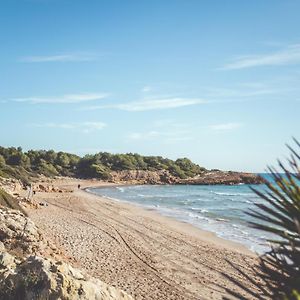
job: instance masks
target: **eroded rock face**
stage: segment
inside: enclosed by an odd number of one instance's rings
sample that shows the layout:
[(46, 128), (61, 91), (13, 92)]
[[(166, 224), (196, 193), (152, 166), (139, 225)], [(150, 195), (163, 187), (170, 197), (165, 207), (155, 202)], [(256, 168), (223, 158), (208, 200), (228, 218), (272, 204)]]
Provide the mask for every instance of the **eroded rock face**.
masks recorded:
[(43, 299), (82, 300), (111, 300), (115, 299), (132, 300), (134, 299), (121, 290), (112, 287), (97, 279), (91, 277), (65, 263), (36, 256), (31, 256), (21, 262), (17, 261), (14, 257), (6, 252), (0, 254), (0, 299), (5, 299), (10, 300), (14, 299), (33, 300)]

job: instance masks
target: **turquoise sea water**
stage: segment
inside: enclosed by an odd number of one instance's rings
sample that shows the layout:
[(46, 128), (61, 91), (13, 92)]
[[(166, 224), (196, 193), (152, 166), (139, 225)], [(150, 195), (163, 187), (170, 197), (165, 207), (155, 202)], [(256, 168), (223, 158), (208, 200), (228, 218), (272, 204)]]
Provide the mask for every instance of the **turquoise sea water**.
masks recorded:
[[(272, 237), (265, 233), (250, 227), (247, 222), (251, 221), (251, 217), (246, 214), (251, 208), (255, 208), (254, 204), (263, 201), (251, 191), (248, 185), (243, 185), (227, 186), (221, 185), (207, 186), (185, 185), (162, 185), (164, 186), (143, 185), (139, 186), (127, 186), (103, 188), (92, 188), (88, 191), (102, 196), (132, 203), (156, 210), (162, 214), (189, 223), (202, 229), (211, 231), (215, 233), (220, 237), (240, 243), (252, 250), (261, 253), (269, 249), (266, 239)], [(265, 185), (256, 185), (255, 188), (259, 190), (265, 190)]]

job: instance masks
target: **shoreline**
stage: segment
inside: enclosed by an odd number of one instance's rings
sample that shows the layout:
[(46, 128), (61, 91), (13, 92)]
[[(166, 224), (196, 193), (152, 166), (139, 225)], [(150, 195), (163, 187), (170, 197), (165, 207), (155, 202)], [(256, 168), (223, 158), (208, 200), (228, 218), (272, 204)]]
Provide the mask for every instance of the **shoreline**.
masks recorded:
[(92, 186), (84, 187), (82, 190), (86, 193), (94, 196), (101, 199), (102, 198), (109, 201), (112, 201), (117, 204), (122, 204), (131, 206), (141, 210), (137, 213), (144, 211), (143, 214), (156, 219), (160, 219), (161, 222), (165, 222), (174, 228), (187, 234), (189, 234), (199, 238), (206, 242), (216, 244), (221, 246), (225, 246), (230, 249), (237, 251), (244, 254), (251, 255), (257, 257), (256, 253), (241, 243), (220, 237), (215, 232), (208, 230), (203, 229), (188, 222), (177, 219), (174, 217), (162, 214), (159, 210), (148, 208), (140, 204), (120, 199), (108, 197), (94, 193), (87, 189), (98, 188), (116, 187), (129, 186), (135, 186), (130, 184), (108, 184), (110, 185)]
[[(257, 256), (245, 247), (237, 243), (225, 240), (208, 231), (202, 230), (192, 225), (141, 207), (116, 200), (110, 200), (83, 190), (88, 187), (113, 186), (115, 184), (92, 181), (68, 179), (53, 180), (51, 184), (65, 191), (62, 192), (37, 192), (35, 200), (48, 203), (37, 209), (30, 208), (26, 209), (30, 217), (47, 237), (60, 248), (75, 266), (85, 270), (91, 275), (98, 278), (111, 285), (120, 288), (137, 299), (157, 300), (162, 299), (221, 299), (226, 293), (224, 288), (237, 289), (235, 285), (220, 273), (224, 272), (236, 279), (242, 280), (251, 289), (256, 289), (236, 271), (231, 264), (239, 266), (251, 277), (255, 276), (250, 267), (257, 263)], [(77, 189), (77, 184), (81, 184), (81, 189)]]

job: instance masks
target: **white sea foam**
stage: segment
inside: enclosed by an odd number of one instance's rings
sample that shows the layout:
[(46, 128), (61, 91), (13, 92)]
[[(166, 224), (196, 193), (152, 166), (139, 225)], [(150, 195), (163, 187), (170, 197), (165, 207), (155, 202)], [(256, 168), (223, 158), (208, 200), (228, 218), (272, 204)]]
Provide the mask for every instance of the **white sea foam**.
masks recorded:
[(164, 215), (172, 217), (184, 222), (186, 222), (203, 229), (215, 232), (220, 237), (242, 243), (248, 247), (262, 253), (266, 248), (264, 242), (266, 237), (261, 237), (261, 233), (255, 229), (251, 228), (247, 225), (249, 218), (244, 212), (250, 208), (253, 208), (253, 203), (260, 201), (256, 195), (250, 192), (248, 186), (212, 186), (208, 187), (202, 186), (125, 186), (114, 188), (88, 189), (88, 191), (104, 196), (139, 205), (149, 209), (153, 209)]
[(192, 209), (191, 210), (203, 213), (207, 213), (209, 211), (207, 209), (203, 209), (196, 207), (191, 207), (188, 209)]
[(224, 192), (220, 192), (210, 191), (214, 194), (222, 196), (240, 196), (244, 197), (253, 196), (253, 194), (251, 193), (232, 193)]

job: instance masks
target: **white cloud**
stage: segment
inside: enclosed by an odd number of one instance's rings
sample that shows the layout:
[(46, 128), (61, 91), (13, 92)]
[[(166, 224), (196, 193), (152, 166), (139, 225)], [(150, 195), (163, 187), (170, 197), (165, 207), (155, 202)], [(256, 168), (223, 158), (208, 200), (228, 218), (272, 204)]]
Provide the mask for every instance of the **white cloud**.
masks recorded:
[(230, 63), (226, 65), (220, 69), (226, 70), (241, 69), (254, 67), (265, 66), (275, 66), (291, 64), (300, 64), (300, 44), (294, 44), (296, 45), (291, 45), (279, 51), (272, 53), (261, 55), (253, 55), (238, 57)]
[(244, 87), (235, 89), (219, 88), (214, 88), (208, 89), (208, 92), (206, 93), (206, 97), (214, 98), (218, 99), (219, 98), (250, 98), (254, 97), (261, 96), (276, 94), (282, 91), (278, 89), (266, 87), (261, 87), (249, 86), (249, 87), (245, 85)]
[(212, 130), (217, 131), (228, 131), (240, 128), (243, 125), (240, 123), (222, 123), (224, 124), (219, 124), (211, 125), (208, 127)]
[(129, 140), (141, 141), (139, 140), (148, 141), (154, 141), (152, 140), (160, 141), (164, 143), (171, 143), (183, 141), (192, 140), (193, 138), (189, 135), (190, 133), (186, 131), (182, 132), (178, 131), (170, 132), (151, 131), (147, 132), (134, 132), (127, 135), (126, 138)]
[(93, 122), (87, 121), (89, 122), (71, 123), (55, 123), (49, 122), (51, 123), (35, 124), (31, 124), (29, 125), (35, 127), (54, 128), (72, 130), (78, 130), (85, 133), (88, 133), (101, 130), (108, 125), (102, 122)]
[(23, 57), (19, 60), (22, 62), (32, 63), (53, 62), (78, 62), (93, 61), (97, 59), (97, 56), (96, 56), (92, 54), (83, 53), (79, 53), (77, 54), (60, 54), (56, 55), (40, 56), (29, 56)]
[(156, 99), (137, 101), (121, 104), (110, 105), (104, 106), (92, 106), (84, 108), (87, 110), (101, 109), (106, 108), (110, 108), (122, 110), (127, 111), (143, 111), (156, 110), (176, 108), (181, 107), (207, 103), (205, 101), (201, 99), (189, 98), (178, 98), (173, 98)]
[(106, 93), (82, 93), (78, 94), (71, 94), (63, 95), (55, 97), (31, 97), (17, 98), (11, 99), (12, 101), (21, 102), (27, 102), (33, 104), (55, 104), (59, 103), (62, 104), (79, 103), (88, 101), (92, 101), (99, 100), (105, 98), (106, 98), (110, 95)]
[(132, 132), (125, 137), (129, 140), (133, 140), (137, 141), (141, 140), (146, 141), (154, 141), (152, 140), (160, 141), (164, 143), (171, 143), (181, 141), (191, 140), (192, 138), (190, 135), (190, 130), (186, 129), (174, 128), (169, 128), (169, 130), (153, 130), (141, 132)]
[(128, 137), (129, 139), (136, 140), (146, 140), (155, 138), (159, 136), (161, 136), (165, 135), (161, 132), (155, 131), (151, 131), (147, 132), (142, 132), (144, 133), (138, 132), (134, 132), (129, 134)]
[(145, 86), (142, 88), (142, 92), (146, 93), (152, 91), (152, 88), (149, 86)]

